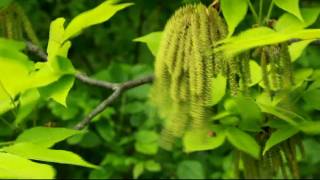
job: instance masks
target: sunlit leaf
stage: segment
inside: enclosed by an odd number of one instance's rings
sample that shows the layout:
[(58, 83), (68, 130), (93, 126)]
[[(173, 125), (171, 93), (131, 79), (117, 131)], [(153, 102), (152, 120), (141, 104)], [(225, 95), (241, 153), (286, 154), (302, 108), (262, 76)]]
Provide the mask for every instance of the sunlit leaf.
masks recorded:
[(280, 8), (288, 12), (293, 14), (294, 15), (302, 21), (303, 21), (303, 18), (300, 11), (299, 4), (299, 0), (274, 0), (274, 3)]
[(146, 43), (148, 47), (154, 56), (156, 56), (160, 45), (160, 43), (162, 36), (162, 32), (153, 32), (151, 33), (146, 35), (135, 39), (133, 41), (137, 42), (141, 42)]
[(269, 28), (265, 27), (257, 27), (259, 28), (254, 28), (247, 30), (243, 32), (239, 35), (228, 39), (220, 41), (220, 46), (215, 49), (215, 52), (223, 51), (227, 56), (234, 56), (234, 55), (249, 49), (267, 45), (280, 43), (283, 42), (294, 39), (308, 40), (320, 38), (320, 29), (308, 29), (296, 31), (295, 32), (285, 33), (277, 32)]
[(305, 49), (310, 43), (314, 41), (315, 40), (305, 40), (297, 42), (291, 44), (290, 46), (289, 44), (289, 51), (291, 59), (292, 62), (296, 61), (302, 54)]
[(77, 35), (86, 28), (106, 21), (111, 18), (114, 14), (123, 9), (132, 5), (134, 4), (132, 3), (131, 3), (114, 4), (114, 1), (105, 1), (98, 6), (92, 9), (82, 13), (77, 16), (70, 22), (65, 30), (64, 39), (63, 37), (64, 41), (65, 41), (70, 38)]
[(41, 88), (40, 91), (41, 95), (45, 97), (51, 98), (55, 101), (66, 107), (67, 107), (66, 101), (67, 95), (68, 97), (69, 92), (73, 85), (75, 79), (74, 76), (70, 75), (65, 75), (57, 81), (53, 83), (48, 86)]
[(82, 133), (82, 131), (72, 130), (74, 129), (59, 128), (39, 127), (35, 127), (25, 131), (17, 137), (16, 142), (25, 142), (32, 143), (39, 146), (46, 147), (50, 147), (54, 145), (56, 143), (65, 140), (65, 139), (74, 135)]
[(213, 106), (217, 104), (221, 101), (224, 96), (226, 92), (226, 89), (227, 81), (226, 77), (220, 74), (213, 78), (212, 79), (212, 84), (211, 101), (209, 103), (210, 106)]
[(298, 30), (302, 30), (302, 29), (307, 27), (313, 24), (317, 19), (320, 13), (320, 8), (318, 7), (314, 7), (312, 8), (302, 8), (301, 10), (304, 21), (302, 21), (295, 16), (291, 14), (287, 13), (284, 14), (280, 17), (275, 26), (275, 29), (280, 32), (293, 32)]
[(97, 168), (97, 166), (87, 162), (84, 160), (78, 155), (72, 152), (63, 150), (57, 150), (49, 149), (30, 143), (19, 143), (3, 148), (4, 151), (29, 159), (34, 160), (41, 161), (58, 163), (75, 165), (87, 167), (92, 168)]
[(227, 137), (228, 141), (238, 149), (258, 159), (260, 154), (260, 147), (259, 145), (253, 137), (237, 128), (231, 127), (227, 129)]
[(53, 179), (55, 175), (55, 171), (51, 166), (44, 164), (37, 163), (12, 154), (0, 152), (0, 178), (3, 179)]
[(235, 0), (237, 1), (231, 0), (220, 0), (222, 12), (228, 26), (228, 34), (229, 38), (234, 32), (236, 28), (239, 24), (244, 18), (247, 12), (248, 6), (248, 1), (246, 0)]
[(40, 95), (37, 89), (30, 89), (22, 94), (20, 98), (20, 103), (18, 111), (17, 116), (14, 123), (16, 124), (20, 124), (32, 111), (36, 105), (40, 97)]
[(263, 153), (264, 154), (270, 149), (274, 146), (284, 141), (298, 133), (300, 131), (296, 127), (288, 126), (277, 130), (271, 134), (270, 138), (268, 139), (264, 148)]
[(253, 86), (260, 82), (262, 79), (262, 72), (261, 68), (258, 64), (258, 63), (252, 60), (251, 59), (249, 63), (250, 69), (250, 73), (251, 81), (249, 85), (249, 86)]
[(187, 131), (183, 138), (184, 151), (189, 153), (190, 152), (200, 151), (211, 150), (219, 147), (224, 143), (225, 139), (226, 136), (224, 132), (213, 132), (217, 134), (215, 135), (217, 136), (211, 137), (209, 135), (210, 132), (207, 130), (194, 130), (192, 131)]

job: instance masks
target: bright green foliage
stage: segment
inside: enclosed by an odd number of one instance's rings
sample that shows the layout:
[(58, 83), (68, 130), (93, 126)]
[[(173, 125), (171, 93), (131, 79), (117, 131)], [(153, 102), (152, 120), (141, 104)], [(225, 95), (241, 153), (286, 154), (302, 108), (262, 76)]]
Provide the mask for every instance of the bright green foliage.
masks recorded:
[(38, 127), (34, 127), (24, 132), (17, 137), (16, 142), (26, 142), (34, 144), (42, 147), (46, 147), (48, 148), (52, 146), (56, 143), (64, 140), (67, 138), (77, 134), (82, 133), (81, 131), (63, 128), (54, 128)]
[(238, 149), (244, 152), (249, 154), (254, 157), (258, 159), (260, 155), (260, 151), (261, 149), (259, 145), (255, 139), (253, 137), (241, 130), (233, 127), (231, 127), (227, 129), (227, 137), (228, 141)]
[(222, 12), (228, 26), (228, 37), (231, 37), (234, 32), (236, 28), (239, 24), (244, 18), (247, 13), (248, 7), (248, 0), (240, 0), (236, 1), (230, 0), (221, 0), (221, 6)]
[[(199, 130), (187, 131), (183, 138), (184, 150), (186, 152), (202, 151), (215, 149), (219, 147), (224, 143), (226, 136), (224, 132), (213, 132), (217, 134), (212, 137), (210, 137), (210, 131), (203, 129), (204, 130)], [(206, 137), (207, 135), (207, 139), (202, 137)]]
[(284, 127), (280, 129), (279, 129), (273, 133), (266, 143), (265, 148), (264, 146), (263, 154), (265, 154), (269, 149), (283, 141), (284, 141), (298, 133), (299, 130), (291, 126), (286, 126), (288, 127)]
[(65, 41), (68, 39), (77, 35), (86, 28), (87, 28), (94, 25), (99, 24), (108, 20), (109, 19), (117, 12), (132, 5), (133, 5), (133, 3), (129, 3), (115, 4), (115, 1), (111, 0), (109, 0), (103, 3), (93, 9), (80, 14), (73, 19), (68, 25), (63, 36), (63, 41)]
[(13, 179), (17, 178), (26, 179), (53, 179), (55, 175), (55, 171), (54, 170), (51, 166), (43, 164), (36, 163), (18, 156), (7, 153), (2, 153), (1, 151), (0, 156), (0, 170), (0, 178), (7, 179)]
[(296, 31), (295, 32), (285, 33), (277, 32), (269, 28), (265, 27), (257, 27), (259, 28), (254, 28), (243, 32), (238, 36), (233, 37), (226, 40), (222, 41), (223, 45), (215, 49), (216, 52), (223, 51), (227, 55), (232, 56), (241, 52), (257, 47), (266, 45), (275, 44), (287, 41), (291, 39), (301, 39), (303, 40), (320, 38), (320, 30), (316, 29), (308, 29)]
[(161, 43), (162, 33), (163, 32), (153, 32), (149, 34), (142, 37), (137, 38), (132, 41), (138, 42), (142, 42), (146, 43), (148, 47), (154, 56), (156, 56), (158, 52), (159, 46), (160, 41)]
[(78, 155), (68, 151), (48, 149), (31, 143), (17, 143), (13, 145), (3, 148), (3, 151), (20, 156), (21, 157), (28, 159), (40, 161), (51, 162), (76, 165), (92, 168), (96, 168), (98, 167), (85, 161), (79, 156)]
[(279, 7), (284, 10), (293, 14), (294, 15), (302, 21), (304, 20), (302, 16), (301, 17), (301, 13), (299, 7), (299, 0), (274, 0), (274, 3)]

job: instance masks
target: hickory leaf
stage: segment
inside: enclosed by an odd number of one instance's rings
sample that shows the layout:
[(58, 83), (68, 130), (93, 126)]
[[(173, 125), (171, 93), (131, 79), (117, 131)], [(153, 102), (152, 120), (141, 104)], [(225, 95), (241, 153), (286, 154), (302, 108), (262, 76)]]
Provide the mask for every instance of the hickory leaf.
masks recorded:
[(44, 147), (38, 146), (34, 144), (30, 143), (16, 143), (16, 144), (3, 148), (3, 150), (9, 153), (17, 155), (25, 158), (39, 161), (52, 162), (65, 164), (69, 164), (87, 167), (90, 168), (96, 168), (98, 167), (94, 165), (87, 162), (77, 155), (72, 152), (63, 150), (56, 150), (48, 149)]
[(303, 18), (300, 11), (299, 4), (299, 0), (274, 0), (275, 5), (284, 10), (294, 15), (302, 21), (303, 21)]
[(210, 106), (213, 106), (217, 104), (221, 101), (225, 94), (226, 93), (226, 89), (227, 81), (226, 77), (220, 74), (210, 80), (212, 81), (212, 85), (211, 100), (209, 103)]
[(249, 154), (258, 160), (260, 152), (260, 147), (259, 145), (253, 137), (237, 128), (233, 127), (229, 127), (227, 130), (227, 137), (228, 141), (238, 149), (244, 152)]
[(141, 42), (146, 43), (149, 49), (152, 53), (155, 57), (156, 56), (160, 45), (160, 43), (162, 36), (162, 32), (153, 32), (151, 33), (146, 35), (135, 39), (132, 41), (137, 42)]
[(0, 152), (0, 178), (3, 179), (53, 179), (55, 175), (55, 171), (52, 166), (51, 166), (44, 164), (37, 163), (13, 154)]
[(183, 138), (184, 151), (188, 153), (191, 152), (200, 151), (211, 150), (219, 147), (224, 143), (226, 136), (224, 132), (218, 133), (217, 134), (215, 137), (209, 137), (208, 132), (209, 134), (209, 131), (203, 130), (195, 130), (191, 131), (187, 131)]
[(310, 43), (314, 41), (315, 40), (305, 40), (297, 42), (291, 44), (288, 48), (289, 48), (289, 51), (291, 59), (292, 62), (296, 61), (302, 54), (305, 49)]
[(270, 149), (274, 146), (278, 144), (283, 141), (284, 141), (293, 136), (299, 132), (299, 129), (296, 128), (291, 126), (287, 126), (277, 130), (271, 134), (270, 138), (268, 139), (264, 148), (263, 153), (264, 154)]
[(133, 3), (129, 3), (115, 4), (115, 1), (105, 1), (98, 6), (92, 9), (82, 13), (75, 17), (68, 25), (65, 30), (63, 41), (64, 41), (81, 33), (84, 29), (94, 25), (102, 23), (106, 21), (119, 11), (132, 5), (133, 5)]
[(44, 147), (50, 147), (54, 145), (56, 143), (65, 140), (65, 139), (74, 135), (82, 133), (82, 131), (72, 130), (74, 129), (58, 128), (39, 127), (35, 127), (25, 131), (17, 137), (16, 142), (25, 142), (32, 143), (39, 146)]
[(221, 6), (222, 12), (228, 26), (228, 37), (231, 37), (234, 32), (236, 28), (244, 18), (247, 12), (248, 8), (248, 0), (235, 0), (237, 1), (231, 0), (221, 0)]

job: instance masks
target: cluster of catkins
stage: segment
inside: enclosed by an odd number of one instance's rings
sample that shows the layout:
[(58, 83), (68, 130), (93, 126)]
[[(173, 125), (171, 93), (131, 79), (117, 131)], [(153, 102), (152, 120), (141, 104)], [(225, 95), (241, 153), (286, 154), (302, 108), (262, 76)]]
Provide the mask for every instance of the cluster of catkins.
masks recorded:
[[(213, 53), (218, 41), (227, 37), (227, 28), (224, 20), (216, 9), (212, 7), (207, 7), (201, 4), (195, 4), (193, 5), (187, 5), (177, 10), (167, 23), (165, 27), (159, 51), (156, 58), (155, 67), (155, 79), (152, 91), (151, 98), (165, 122), (164, 128), (162, 132), (162, 138), (160, 143), (163, 148), (170, 149), (176, 137), (182, 137), (186, 130), (191, 130), (204, 129), (208, 126), (208, 122), (213, 112), (210, 103), (212, 95), (215, 91), (212, 87), (212, 79), (221, 74), (226, 77), (230, 94), (234, 96), (241, 94), (248, 94), (251, 76), (249, 62), (251, 54), (246, 52), (231, 58), (223, 55), (223, 52)], [(263, 76), (263, 83), (267, 91), (274, 91), (282, 88), (283, 84), (287, 87), (291, 80), (290, 58), (288, 54), (287, 44), (271, 46), (259, 48), (255, 53), (261, 60), (261, 65)]]
[(26, 37), (33, 43), (37, 45), (40, 45), (39, 41), (33, 29), (28, 17), (26, 15), (23, 9), (18, 3), (14, 2), (2, 9), (0, 9), (0, 36), (10, 39), (20, 40), (24, 40), (24, 37)]

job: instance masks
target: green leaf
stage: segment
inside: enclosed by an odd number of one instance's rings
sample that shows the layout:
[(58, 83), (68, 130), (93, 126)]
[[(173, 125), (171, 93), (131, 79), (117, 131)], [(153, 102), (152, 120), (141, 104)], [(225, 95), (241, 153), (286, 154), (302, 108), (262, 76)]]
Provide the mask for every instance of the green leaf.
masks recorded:
[(133, 177), (134, 179), (138, 179), (141, 174), (143, 173), (144, 169), (144, 164), (142, 162), (135, 164), (135, 165), (133, 169)]
[(50, 147), (54, 145), (54, 144), (74, 135), (82, 133), (82, 131), (72, 130), (74, 129), (58, 128), (38, 127), (34, 127), (25, 131), (17, 137), (16, 142), (28, 142), (43, 147)]
[(217, 135), (214, 137), (210, 137), (209, 134), (210, 131), (208, 130), (194, 130), (192, 131), (187, 131), (184, 136), (183, 139), (184, 151), (188, 153), (192, 152), (199, 151), (211, 150), (219, 147), (224, 143), (225, 139), (226, 136), (224, 132), (215, 132)]
[(135, 136), (136, 141), (135, 145), (135, 149), (139, 152), (144, 154), (153, 155), (157, 153), (158, 149), (158, 134), (153, 131), (142, 130), (142, 131), (137, 132)]
[(314, 90), (309, 90), (304, 93), (303, 96), (303, 100), (304, 100), (306, 104), (317, 110), (320, 110), (320, 89), (312, 89)]
[(37, 104), (38, 101), (40, 97), (40, 95), (37, 89), (30, 89), (22, 94), (20, 98), (20, 105), (18, 111), (17, 116), (14, 123), (17, 125), (21, 123), (22, 123), (23, 120), (30, 114)]
[(201, 163), (197, 161), (190, 160), (186, 160), (179, 163), (177, 171), (177, 175), (179, 179), (205, 179), (205, 175), (203, 167)]
[(50, 27), (49, 38), (47, 50), (48, 56), (48, 61), (51, 62), (55, 56), (57, 56), (58, 53), (61, 46), (63, 42), (64, 28), (65, 19), (63, 18), (57, 18), (57, 19), (51, 22)]
[(228, 26), (228, 37), (231, 37), (234, 32), (236, 28), (244, 18), (247, 12), (248, 8), (248, 1), (246, 0), (235, 0), (237, 1), (231, 0), (221, 0), (221, 6), (222, 12)]
[(287, 13), (284, 14), (280, 17), (275, 26), (275, 29), (280, 32), (294, 32), (298, 30), (301, 30), (313, 24), (317, 19), (320, 13), (320, 8), (302, 8), (301, 10), (304, 21), (299, 20), (297, 17), (291, 14)]
[(55, 171), (51, 166), (44, 164), (36, 163), (18, 156), (7, 153), (4, 153), (0, 152), (0, 178), (3, 179), (53, 179), (55, 175)]
[(209, 103), (210, 106), (213, 106), (217, 104), (221, 101), (224, 96), (226, 92), (226, 88), (227, 82), (226, 77), (220, 74), (219, 75), (211, 80), (212, 84), (211, 101)]
[(162, 32), (153, 32), (151, 33), (146, 35), (135, 39), (132, 41), (137, 42), (141, 42), (146, 43), (148, 47), (154, 56), (156, 56), (159, 48), (162, 36)]
[(148, 171), (153, 172), (157, 172), (161, 171), (161, 165), (157, 162), (153, 160), (149, 160), (145, 162), (144, 165), (144, 166)]
[(275, 5), (284, 10), (294, 15), (302, 21), (303, 21), (303, 18), (300, 11), (299, 4), (299, 0), (274, 0)]
[(259, 158), (260, 154), (260, 147), (259, 145), (253, 137), (237, 128), (231, 127), (230, 126), (227, 130), (227, 138), (230, 142), (233, 145), (238, 149), (246, 153), (247, 153), (257, 159)]
[(261, 111), (259, 107), (253, 99), (248, 97), (242, 97), (240, 96), (235, 98), (229, 99), (226, 103), (226, 108), (230, 113), (239, 115), (241, 119), (239, 125), (241, 129), (255, 132), (260, 130), (260, 126), (262, 125), (262, 116)]
[(306, 81), (313, 73), (314, 72), (313, 69), (309, 68), (301, 68), (297, 70), (294, 73), (294, 79), (295, 87), (298, 87), (302, 85), (304, 81)]
[(39, 89), (42, 97), (52, 98), (55, 101), (66, 107), (67, 107), (66, 100), (70, 90), (73, 86), (73, 85), (75, 78), (73, 75), (66, 75), (62, 77), (57, 81), (45, 87)]
[(310, 43), (314, 41), (315, 40), (305, 40), (297, 42), (291, 44), (290, 46), (289, 44), (289, 51), (291, 59), (292, 62), (296, 61), (302, 54), (305, 49)]
[(14, 99), (15, 96), (24, 91), (28, 89), (30, 85), (30, 81), (29, 74), (33, 67), (33, 63), (32, 62), (28, 60), (27, 56), (16, 50), (8, 49), (1, 49), (0, 47), (0, 70), (1, 74), (0, 79), (0, 101), (10, 99)]
[(77, 16), (70, 22), (65, 30), (64, 38), (63, 42), (64, 41), (81, 33), (84, 29), (94, 25), (102, 23), (106, 21), (119, 11), (132, 5), (134, 4), (132, 3), (113, 4), (116, 2), (112, 1), (105, 1), (98, 6), (92, 9), (82, 13)]
[(270, 149), (274, 146), (282, 142), (298, 133), (300, 131), (296, 127), (288, 126), (280, 129), (279, 129), (272, 133), (270, 137), (267, 141), (265, 147), (263, 151), (263, 155), (264, 154)]
[(313, 135), (319, 135), (320, 133), (320, 121), (318, 120), (316, 121), (307, 121), (300, 124), (299, 125), (299, 129), (303, 131), (305, 133)]
[(4, 151), (29, 159), (40, 161), (59, 163), (66, 164), (76, 165), (91, 168), (96, 168), (98, 167), (94, 165), (87, 162), (81, 158), (81, 157), (74, 153), (69, 151), (61, 150), (55, 150), (49, 149), (30, 143), (16, 143), (16, 144), (3, 148)]
[[(12, 40), (13, 39), (1, 38), (0, 36), (0, 49), (4, 49), (16, 51), (21, 51), (25, 49), (26, 45), (24, 42), (20, 41)], [(6, 0), (4, 0), (4, 1), (8, 1)], [(3, 0), (2, 1), (0, 2), (3, 2)]]
[(258, 27), (247, 30), (236, 36), (219, 42), (217, 43), (221, 45), (215, 49), (214, 52), (218, 52), (222, 51), (228, 56), (234, 56), (234, 55), (247, 50), (261, 46), (280, 43), (293, 39), (297, 39), (306, 40), (316, 39), (320, 38), (320, 29), (306, 29), (293, 32), (284, 33), (278, 32), (266, 27)]
[(251, 81), (249, 85), (250, 87), (255, 85), (261, 81), (262, 79), (262, 72), (261, 68), (258, 64), (258, 63), (253, 60), (250, 60), (249, 64), (250, 68), (250, 71)]
[(267, 105), (262, 103), (258, 103), (263, 113), (264, 112), (273, 115), (286, 122), (293, 126), (297, 127), (299, 123), (305, 122), (306, 121), (305, 118), (304, 118), (297, 114), (291, 111), (280, 108), (275, 106)]

